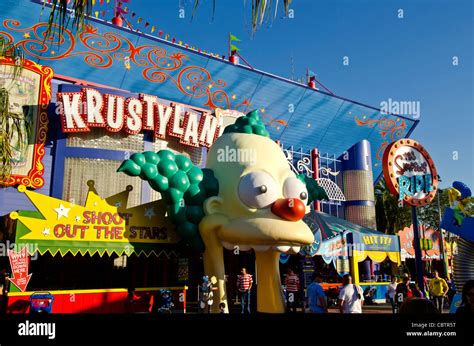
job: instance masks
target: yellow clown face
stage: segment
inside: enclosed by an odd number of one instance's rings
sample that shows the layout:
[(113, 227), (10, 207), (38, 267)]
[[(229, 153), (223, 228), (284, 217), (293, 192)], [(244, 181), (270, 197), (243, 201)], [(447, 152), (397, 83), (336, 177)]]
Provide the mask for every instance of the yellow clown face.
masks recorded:
[(309, 210), (307, 205), (308, 195), (305, 184), (299, 180), (291, 170), (281, 149), (277, 144), (267, 137), (238, 133), (227, 133), (218, 139), (209, 152), (206, 167), (212, 169), (219, 183), (219, 195), (206, 200), (204, 206), (205, 216), (200, 225), (201, 233), (216, 232), (217, 237), (225, 248), (232, 248), (236, 245), (243, 251), (253, 248), (257, 252), (273, 251), (293, 253), (297, 253), (302, 245), (311, 244), (314, 240), (312, 232), (302, 219)]

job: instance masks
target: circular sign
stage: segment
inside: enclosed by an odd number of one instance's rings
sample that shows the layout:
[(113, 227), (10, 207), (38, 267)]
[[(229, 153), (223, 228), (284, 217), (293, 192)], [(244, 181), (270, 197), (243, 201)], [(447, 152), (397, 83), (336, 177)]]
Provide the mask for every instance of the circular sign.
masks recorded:
[(437, 193), (438, 179), (437, 172), (432, 159), (428, 153), (417, 141), (410, 139), (402, 139), (388, 145), (384, 152), (383, 161), (383, 174), (388, 187), (392, 194), (396, 195), (400, 201), (403, 200), (403, 202), (413, 206), (422, 206), (431, 203)]

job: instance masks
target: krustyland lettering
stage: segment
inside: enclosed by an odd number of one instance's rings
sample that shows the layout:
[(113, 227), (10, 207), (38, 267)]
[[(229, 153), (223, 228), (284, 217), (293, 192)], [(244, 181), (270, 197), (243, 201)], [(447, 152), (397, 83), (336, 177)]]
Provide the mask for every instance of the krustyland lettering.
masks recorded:
[(123, 131), (132, 135), (146, 130), (153, 131), (155, 138), (165, 139), (166, 135), (179, 138), (181, 144), (197, 147), (201, 146), (210, 147), (223, 130), (218, 118), (206, 112), (199, 111), (191, 112), (185, 112), (182, 119), (181, 114), (181, 106), (177, 104), (166, 105), (159, 103), (158, 97), (141, 94), (136, 98), (131, 97), (126, 99), (121, 96), (109, 94), (102, 94), (97, 90), (89, 88), (83, 88), (81, 92), (66, 92), (57, 94), (58, 109), (60, 114), (63, 132), (90, 132), (92, 127), (102, 127), (111, 132)]

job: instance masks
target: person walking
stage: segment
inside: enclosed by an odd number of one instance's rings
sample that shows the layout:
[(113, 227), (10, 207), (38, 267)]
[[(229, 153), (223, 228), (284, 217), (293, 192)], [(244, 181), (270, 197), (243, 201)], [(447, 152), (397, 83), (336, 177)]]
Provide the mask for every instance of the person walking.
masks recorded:
[(287, 312), (296, 312), (300, 299), (299, 300), (300, 290), (300, 282), (299, 278), (292, 269), (288, 269), (288, 272), (285, 278), (284, 282), (286, 287), (287, 295)]
[(246, 270), (246, 268), (242, 268), (241, 271), (241, 275), (238, 275), (237, 284), (242, 311), (242, 314), (244, 314), (246, 309), (245, 307), (247, 304), (247, 310), (250, 315), (251, 310), (250, 309), (250, 294), (253, 282), (253, 280), (252, 275), (248, 274)]
[(411, 283), (410, 282), (409, 287), (412, 293), (412, 297), (419, 298), (426, 298), (425, 295), (420, 289), (417, 283)]
[(311, 313), (328, 313), (327, 304), (327, 298), (323, 288), (321, 285), (322, 279), (322, 274), (315, 272), (312, 277), (312, 283), (308, 286), (307, 291), (307, 297), (308, 301), (309, 309)]
[(398, 283), (396, 287), (395, 299), (396, 311), (399, 311), (400, 308), (404, 301), (405, 301), (413, 296), (413, 292), (411, 290), (409, 286), (410, 282), (410, 277), (406, 272), (402, 277), (402, 282)]
[(349, 313), (347, 314), (356, 313), (362, 313), (362, 307), (364, 299), (363, 294), (362, 288), (358, 285), (352, 284), (352, 279), (351, 275), (347, 274), (343, 276), (343, 288), (340, 290), (338, 302), (339, 309), (341, 313)]
[(397, 284), (397, 280), (396, 276), (393, 275), (391, 278), (391, 281), (388, 287), (388, 291), (387, 293), (390, 303), (392, 307), (392, 312), (394, 313), (396, 312), (395, 297)]
[(443, 313), (444, 299), (448, 295), (449, 288), (445, 280), (439, 276), (439, 272), (435, 270), (433, 273), (434, 277), (429, 281), (429, 287), (430, 295), (435, 305), (441, 313)]

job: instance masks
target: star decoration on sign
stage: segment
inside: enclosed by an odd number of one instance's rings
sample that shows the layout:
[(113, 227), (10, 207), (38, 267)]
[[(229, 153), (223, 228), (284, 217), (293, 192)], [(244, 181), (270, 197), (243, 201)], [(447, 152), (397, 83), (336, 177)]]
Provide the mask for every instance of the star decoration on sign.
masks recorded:
[(46, 236), (50, 235), (50, 229), (48, 228), (44, 228), (42, 232), (43, 235)]
[(25, 38), (30, 38), (30, 33), (29, 32), (25, 32), (23, 36)]
[(58, 221), (61, 217), (63, 217), (68, 218), (68, 214), (71, 208), (65, 208), (61, 202), (60, 205), (58, 208), (54, 208), (54, 209), (58, 215), (57, 216)]
[(53, 49), (51, 52), (51, 55), (55, 55), (56, 53)]
[(145, 211), (144, 216), (148, 218), (149, 219), (150, 219), (155, 216), (156, 216), (155, 211), (154, 213), (154, 209), (153, 207), (151, 208), (146, 208)]

